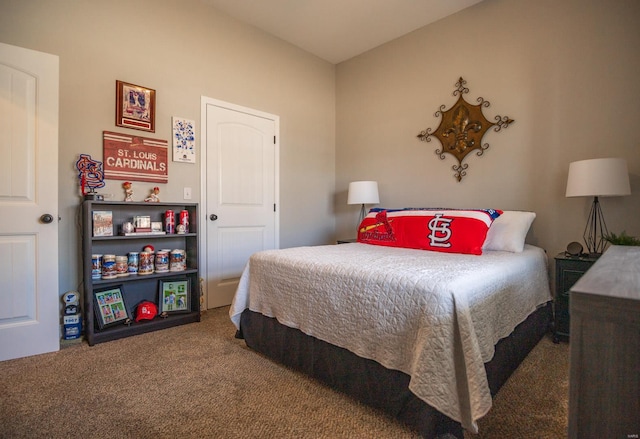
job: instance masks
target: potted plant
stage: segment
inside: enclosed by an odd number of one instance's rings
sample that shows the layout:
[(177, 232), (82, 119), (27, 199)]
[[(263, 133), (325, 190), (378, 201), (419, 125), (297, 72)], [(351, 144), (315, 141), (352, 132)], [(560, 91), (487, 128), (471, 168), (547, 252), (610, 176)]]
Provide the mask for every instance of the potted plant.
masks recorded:
[(622, 231), (618, 236), (614, 233), (610, 233), (603, 237), (606, 241), (613, 245), (632, 246), (640, 246), (640, 239), (626, 234), (626, 231)]

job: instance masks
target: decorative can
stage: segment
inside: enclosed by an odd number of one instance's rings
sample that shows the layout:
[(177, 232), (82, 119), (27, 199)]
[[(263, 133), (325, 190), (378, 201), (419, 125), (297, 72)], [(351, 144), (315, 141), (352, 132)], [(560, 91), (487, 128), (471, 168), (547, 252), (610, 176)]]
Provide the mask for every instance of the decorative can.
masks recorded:
[(154, 254), (151, 252), (144, 251), (139, 254), (139, 268), (138, 275), (146, 275), (154, 273)]
[(92, 257), (92, 279), (100, 279), (102, 275), (102, 262), (103, 256), (100, 254), (93, 254)]
[(168, 234), (174, 234), (175, 232), (175, 214), (173, 210), (167, 210), (165, 213), (165, 232)]
[(129, 275), (128, 270), (128, 257), (126, 256), (116, 256), (116, 272), (118, 277), (125, 277)]
[(104, 255), (102, 265), (102, 279), (115, 279), (117, 276), (115, 255)]
[(131, 274), (137, 274), (138, 272), (139, 260), (139, 253), (137, 252), (130, 252), (128, 255), (128, 272)]
[(186, 254), (184, 250), (179, 249), (171, 250), (170, 259), (170, 271), (184, 271), (186, 268)]
[(82, 319), (80, 314), (75, 314), (71, 315), (67, 315), (63, 316), (63, 324), (64, 330), (63, 335), (63, 339), (67, 340), (76, 339), (80, 338), (81, 334), (82, 326)]
[(179, 224), (183, 225), (184, 229), (184, 233), (189, 233), (189, 212), (186, 210), (181, 210), (179, 216)]
[(169, 271), (169, 256), (170, 250), (166, 249), (156, 251), (155, 264), (155, 272), (165, 272)]

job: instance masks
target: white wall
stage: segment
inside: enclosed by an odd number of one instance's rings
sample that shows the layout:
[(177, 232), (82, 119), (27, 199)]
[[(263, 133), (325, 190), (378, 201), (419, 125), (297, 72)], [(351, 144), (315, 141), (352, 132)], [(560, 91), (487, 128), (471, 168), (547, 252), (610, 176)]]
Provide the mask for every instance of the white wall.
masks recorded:
[[(336, 66), (337, 115), (336, 162), (336, 186), (337, 234), (344, 237), (353, 236), (358, 209), (345, 203), (350, 180), (378, 180), (382, 207), (486, 207), (514, 210), (532, 210), (538, 214), (528, 241), (541, 246), (552, 256), (563, 250), (569, 241), (581, 241), (591, 199), (564, 197), (568, 166), (571, 161), (600, 157), (623, 157), (628, 160), (633, 196), (600, 199), (610, 231), (640, 235), (640, 143), (634, 129), (640, 117), (640, 82), (636, 79), (640, 68), (640, 2), (633, 0), (606, 2), (599, 0), (488, 0)], [(433, 116), (442, 104), (450, 108), (457, 98), (451, 95), (460, 76), (467, 80), (466, 100), (474, 104), (480, 95), (492, 104), (483, 111), (490, 121), (496, 115), (509, 115), (516, 123), (499, 133), (488, 132), (483, 140), (491, 145), (481, 158), (474, 154), (467, 156), (468, 172), (460, 183), (455, 180), (451, 166), (457, 163), (450, 154), (443, 161), (433, 152), (441, 146), (437, 139), (422, 143), (415, 136), (428, 127), (436, 129), (441, 119)]]
[[(87, 153), (102, 161), (102, 131), (108, 130), (170, 140), (172, 115), (196, 120), (196, 133), (200, 133), (200, 97), (204, 95), (280, 116), (280, 195), (281, 247), (332, 242), (335, 227), (333, 207), (335, 150), (335, 66), (220, 13), (197, 0), (107, 0), (3, 0), (0, 12), (0, 41), (58, 55), (60, 59), (59, 213), (62, 218), (60, 225), (60, 293), (78, 288), (81, 281), (80, 258), (80, 230), (77, 213), (81, 201), (74, 165), (79, 153)], [(155, 89), (157, 94), (156, 133), (147, 133), (115, 126), (115, 80), (121, 80)], [(200, 164), (169, 163), (169, 183), (160, 187), (162, 201), (181, 201), (185, 185), (193, 189), (193, 201), (200, 202)], [(114, 199), (124, 199), (120, 181), (113, 180), (100, 192), (114, 195)], [(135, 198), (143, 199), (154, 184), (134, 181)]]

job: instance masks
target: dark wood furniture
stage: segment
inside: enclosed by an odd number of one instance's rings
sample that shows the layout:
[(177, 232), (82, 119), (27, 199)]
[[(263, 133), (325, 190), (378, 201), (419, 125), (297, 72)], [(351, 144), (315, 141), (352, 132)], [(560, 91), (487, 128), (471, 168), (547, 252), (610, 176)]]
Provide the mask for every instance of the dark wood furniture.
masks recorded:
[[(82, 217), (83, 227), (83, 268), (85, 335), (89, 345), (162, 329), (188, 323), (200, 321), (200, 303), (198, 267), (198, 205), (183, 203), (163, 203), (84, 201)], [(126, 255), (130, 252), (141, 252), (145, 245), (152, 245), (156, 251), (162, 249), (180, 249), (186, 252), (186, 270), (142, 275), (132, 275), (110, 279), (92, 279), (92, 254)], [(166, 317), (157, 317), (152, 320), (134, 321), (137, 304), (146, 300), (158, 304), (160, 280), (187, 279), (189, 283), (190, 297), (188, 312), (170, 314)], [(152, 222), (163, 221), (166, 210), (173, 210), (176, 215), (176, 224), (180, 210), (188, 210), (190, 222), (189, 233), (182, 234), (127, 236), (118, 235), (122, 223), (132, 221), (134, 216), (149, 216)], [(125, 304), (132, 322), (100, 329), (95, 316), (93, 294), (96, 289), (102, 289), (122, 285)], [(112, 211), (114, 236), (93, 236), (92, 211)]]
[(570, 289), (598, 259), (586, 256), (569, 256), (564, 253), (560, 253), (555, 258), (556, 269), (554, 315), (554, 328), (553, 339), (556, 343), (560, 340), (568, 341), (570, 333), (569, 294)]
[(570, 359), (569, 438), (637, 438), (640, 434), (640, 247), (612, 246), (571, 289), (571, 336)]

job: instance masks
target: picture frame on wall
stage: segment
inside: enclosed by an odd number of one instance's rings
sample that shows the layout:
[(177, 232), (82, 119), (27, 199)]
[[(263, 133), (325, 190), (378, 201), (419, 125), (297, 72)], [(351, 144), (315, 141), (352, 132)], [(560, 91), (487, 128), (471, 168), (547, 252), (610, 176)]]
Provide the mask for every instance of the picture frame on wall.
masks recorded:
[(129, 128), (151, 132), (155, 132), (155, 114), (156, 94), (155, 90), (145, 87), (129, 83), (122, 81), (116, 80), (116, 126)]
[(184, 313), (190, 311), (190, 281), (186, 278), (179, 278), (175, 279), (171, 279), (161, 280), (160, 283), (159, 293), (160, 297), (158, 311), (160, 315), (165, 315), (173, 313)]
[(196, 163), (196, 152), (195, 121), (193, 120), (177, 117), (172, 117), (173, 143), (173, 162), (192, 163), (192, 164)]
[(124, 298), (123, 285), (118, 285), (94, 290), (93, 294), (95, 315), (99, 328), (102, 329), (121, 323), (127, 323), (130, 319)]

